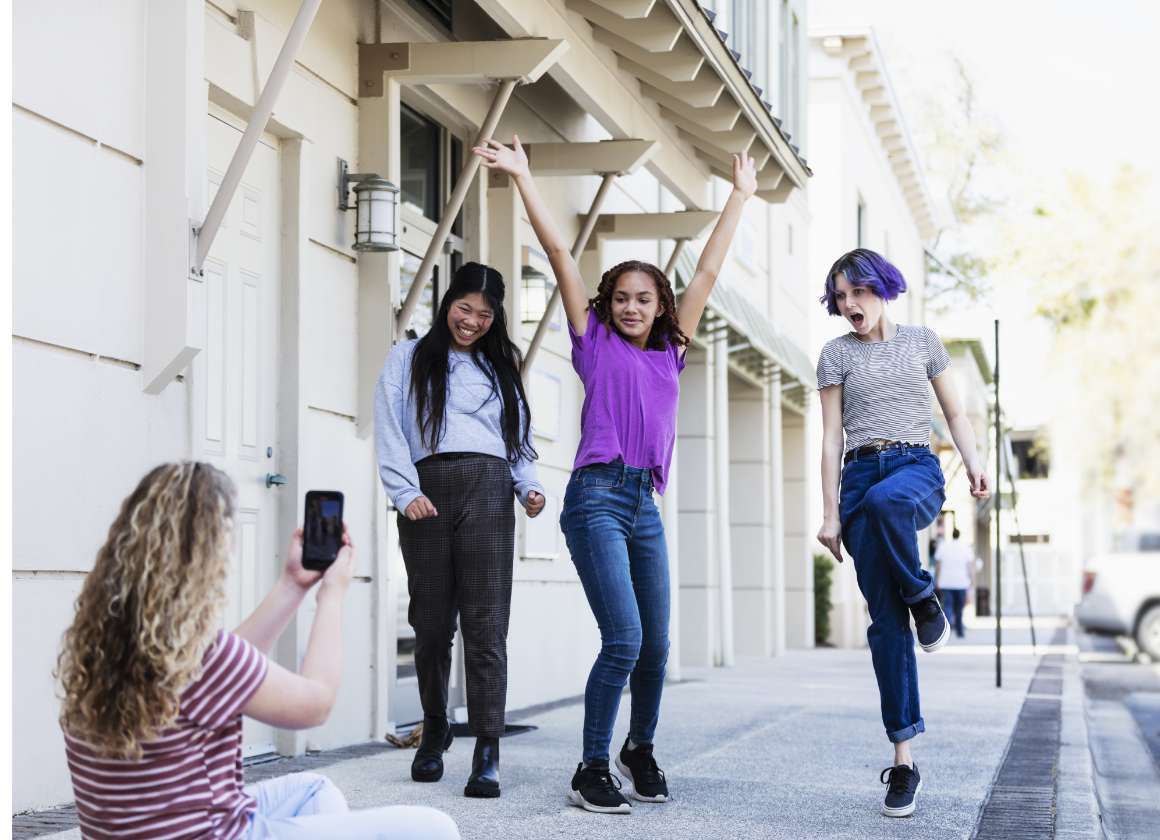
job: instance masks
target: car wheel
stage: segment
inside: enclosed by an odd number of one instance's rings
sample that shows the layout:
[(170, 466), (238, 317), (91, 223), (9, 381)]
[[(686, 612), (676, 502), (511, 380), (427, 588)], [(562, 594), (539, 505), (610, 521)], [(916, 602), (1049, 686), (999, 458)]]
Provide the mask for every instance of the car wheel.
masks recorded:
[(1160, 662), (1160, 603), (1148, 608), (1141, 617), (1136, 627), (1136, 642), (1141, 651), (1145, 652), (1155, 661)]

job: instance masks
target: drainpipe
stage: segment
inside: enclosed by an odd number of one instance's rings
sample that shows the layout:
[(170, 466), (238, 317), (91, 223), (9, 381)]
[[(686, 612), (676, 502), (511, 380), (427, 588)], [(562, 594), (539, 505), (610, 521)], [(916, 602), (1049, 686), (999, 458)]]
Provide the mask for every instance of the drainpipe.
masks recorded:
[(728, 329), (722, 324), (715, 334), (713, 342), (714, 376), (714, 411), (715, 417), (714, 452), (717, 504), (716, 526), (718, 569), (720, 632), (721, 645), (719, 665), (728, 667), (734, 665), (734, 648), (730, 512), (729, 473), (728, 339)]
[[(593, 231), (600, 214), (600, 210), (610, 188), (618, 173), (604, 173), (600, 184), (591, 204), (584, 222), (574, 242), (571, 252), (573, 260), (578, 262)], [(558, 284), (553, 290), (525, 355), (522, 369), (525, 374), (530, 370), (560, 300), (560, 293)]]
[[(438, 225), (397, 318), (396, 334), (402, 336), (407, 328), (420, 299), (421, 293), (431, 276), (435, 262), (442, 250), (453, 223), (464, 201), (471, 183), (479, 169), (481, 160), (477, 155), (471, 153), (469, 147), (466, 151), (466, 159), (453, 191), (448, 200)], [(505, 79), (501, 83), (472, 146), (484, 145), (491, 138), (518, 81), (517, 79)]]
[(254, 150), (266, 127), (282, 88), (321, 4), (321, 0), (304, 0), (299, 10), (257, 102), (242, 138), (203, 223), (197, 231), (197, 244), (195, 268), (200, 271), (202, 267)]

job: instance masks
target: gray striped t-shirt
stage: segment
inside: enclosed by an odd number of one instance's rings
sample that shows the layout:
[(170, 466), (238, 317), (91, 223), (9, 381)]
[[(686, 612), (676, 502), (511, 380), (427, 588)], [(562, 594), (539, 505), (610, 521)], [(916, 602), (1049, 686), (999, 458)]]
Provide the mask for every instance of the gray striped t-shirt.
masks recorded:
[(929, 327), (898, 325), (896, 334), (888, 340), (880, 342), (863, 342), (850, 332), (827, 342), (822, 349), (817, 368), (818, 389), (842, 384), (842, 410), (846, 452), (877, 439), (897, 440), (915, 444), (929, 444), (932, 415), (929, 381), (944, 372), (950, 364), (949, 356), (938, 336)]

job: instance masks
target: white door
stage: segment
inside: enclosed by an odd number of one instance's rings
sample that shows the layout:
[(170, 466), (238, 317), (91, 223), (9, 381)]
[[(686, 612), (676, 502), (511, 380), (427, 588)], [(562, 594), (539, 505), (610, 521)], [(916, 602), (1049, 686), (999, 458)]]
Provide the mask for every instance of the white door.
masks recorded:
[[(257, 605), (275, 582), (278, 569), (277, 486), (267, 486), (267, 475), (277, 473), (276, 453), (280, 223), (279, 154), (276, 140), (265, 136), (254, 152), (205, 263), (203, 280), (193, 305), (202, 333), (203, 348), (192, 365), (194, 455), (226, 471), (238, 485), (238, 507), (224, 621), (226, 629), (234, 629)], [(212, 200), (241, 137), (240, 123), (224, 112), (212, 110), (207, 119), (208, 201)], [(274, 729), (247, 719), (244, 725), (244, 753), (248, 756), (275, 751)]]

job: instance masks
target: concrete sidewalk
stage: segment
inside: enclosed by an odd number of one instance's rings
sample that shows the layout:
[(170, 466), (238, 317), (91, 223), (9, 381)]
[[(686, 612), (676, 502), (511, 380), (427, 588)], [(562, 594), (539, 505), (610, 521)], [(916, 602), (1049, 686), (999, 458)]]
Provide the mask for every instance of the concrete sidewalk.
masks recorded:
[[(676, 799), (664, 805), (636, 804), (630, 816), (593, 815), (566, 804), (565, 795), (580, 752), (582, 705), (574, 704), (531, 716), (512, 715), (510, 722), (534, 724), (538, 730), (502, 740), (502, 799), (469, 801), (461, 793), (470, 768), (472, 740), (459, 739), (446, 758), (446, 775), (439, 784), (415, 784), (408, 778), (412, 751), (388, 749), (321, 769), (345, 791), (353, 808), (402, 803), (431, 805), (452, 815), (466, 840), (505, 840), (559, 838), (860, 838), (970, 838), (1009, 740), (1039, 657), (1024, 647), (1026, 631), (1004, 631), (1011, 650), (1004, 658), (1004, 687), (995, 689), (992, 634), (976, 630), (936, 654), (918, 653), (926, 733), (915, 741), (915, 756), (925, 781), (914, 818), (893, 821), (878, 813), (885, 791), (878, 774), (891, 763), (892, 749), (883, 732), (868, 650), (793, 651), (776, 660), (743, 660), (730, 669), (686, 669), (686, 681), (666, 687), (656, 753)], [(623, 740), (629, 711), (626, 695), (616, 730), (615, 746)], [(1042, 630), (1040, 655), (1051, 632)]]

